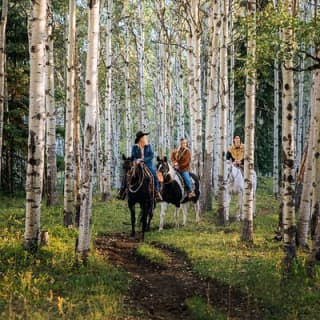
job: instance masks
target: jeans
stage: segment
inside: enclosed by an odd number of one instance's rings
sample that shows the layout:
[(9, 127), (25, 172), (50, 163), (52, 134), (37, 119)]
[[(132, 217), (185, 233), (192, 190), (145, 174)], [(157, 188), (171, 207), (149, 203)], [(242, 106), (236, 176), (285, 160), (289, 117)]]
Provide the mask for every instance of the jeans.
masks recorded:
[(186, 184), (188, 189), (190, 190), (188, 191), (192, 191), (192, 182), (190, 177), (189, 172), (185, 171), (186, 172), (181, 172), (181, 174)]
[(160, 184), (158, 178), (156, 174), (156, 171), (153, 166), (147, 166), (150, 171), (152, 174), (154, 178), (155, 185), (155, 189), (156, 191), (160, 191)]

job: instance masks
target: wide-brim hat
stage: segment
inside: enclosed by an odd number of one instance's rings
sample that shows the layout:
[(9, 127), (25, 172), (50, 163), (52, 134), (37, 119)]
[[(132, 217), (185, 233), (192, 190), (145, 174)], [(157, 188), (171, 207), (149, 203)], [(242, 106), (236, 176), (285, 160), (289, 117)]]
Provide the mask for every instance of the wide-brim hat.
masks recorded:
[(139, 131), (136, 133), (135, 144), (137, 144), (142, 137), (146, 135), (148, 135), (151, 133), (149, 132), (145, 132)]

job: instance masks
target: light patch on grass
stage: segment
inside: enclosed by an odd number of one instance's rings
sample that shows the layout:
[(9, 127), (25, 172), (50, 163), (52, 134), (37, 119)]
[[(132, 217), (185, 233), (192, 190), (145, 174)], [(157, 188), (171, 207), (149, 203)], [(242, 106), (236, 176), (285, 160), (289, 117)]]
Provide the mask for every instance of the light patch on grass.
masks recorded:
[(143, 244), (138, 246), (136, 253), (140, 256), (145, 258), (151, 262), (154, 263), (165, 266), (167, 263), (169, 258), (160, 250), (150, 245), (146, 244)]

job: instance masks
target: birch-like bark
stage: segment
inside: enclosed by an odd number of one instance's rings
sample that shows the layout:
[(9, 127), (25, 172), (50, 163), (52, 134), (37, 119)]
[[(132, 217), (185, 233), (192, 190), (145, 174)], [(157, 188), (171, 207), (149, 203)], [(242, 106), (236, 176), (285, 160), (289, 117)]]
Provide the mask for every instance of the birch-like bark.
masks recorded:
[[(314, 111), (313, 139), (312, 164), (313, 169), (312, 174), (312, 231), (311, 233), (312, 237), (312, 251), (309, 258), (308, 264), (310, 269), (309, 271), (314, 275), (315, 272), (314, 267), (317, 260), (320, 261), (320, 192), (320, 142), (319, 144), (320, 138), (320, 69), (313, 70), (313, 78), (314, 88), (313, 92), (314, 96), (312, 100), (312, 107)], [(320, 60), (320, 51), (319, 47), (315, 46), (316, 57)]]
[(229, 15), (228, 16), (230, 28), (229, 33), (230, 31), (230, 82), (229, 99), (229, 103), (230, 109), (229, 107), (228, 129), (228, 143), (226, 144), (231, 145), (233, 142), (234, 131), (235, 121), (235, 104), (234, 100), (235, 96), (235, 52), (234, 33), (235, 33), (233, 20), (234, 18), (234, 12), (232, 6), (234, 1), (230, 1), (229, 5), (230, 5)]
[(99, 0), (88, 0), (88, 46), (86, 70), (85, 95), (85, 108), (84, 147), (83, 163), (81, 181), (81, 204), (79, 230), (79, 237), (78, 241), (77, 252), (81, 254), (84, 261), (87, 258), (90, 246), (90, 221), (92, 210), (92, 179), (94, 163), (95, 130), (96, 124), (97, 106), (98, 76), (99, 21)]
[(74, 86), (75, 88), (74, 92), (75, 96), (74, 111), (74, 196), (75, 218), (75, 223), (76, 227), (79, 227), (80, 214), (81, 198), (81, 192), (80, 188), (81, 180), (81, 148), (80, 125), (80, 105), (78, 75), (78, 69), (79, 67), (77, 49), (77, 42), (76, 40), (75, 49), (75, 54), (74, 56), (75, 60), (74, 64), (75, 70), (75, 82)]
[(194, 74), (194, 102), (192, 105), (192, 111), (190, 115), (190, 120), (194, 123), (195, 127), (194, 135), (191, 136), (193, 148), (192, 159), (192, 165), (194, 169), (194, 173), (198, 175), (199, 177), (202, 176), (203, 165), (202, 156), (202, 116), (201, 93), (201, 63), (200, 59), (201, 49), (201, 29), (199, 17), (199, 0), (191, 0), (192, 10), (192, 19), (193, 23), (192, 26), (194, 58), (193, 70)]
[(247, 54), (247, 69), (246, 86), (245, 109), (245, 144), (244, 179), (243, 211), (243, 217), (241, 235), (241, 240), (246, 241), (253, 242), (253, 225), (254, 203), (254, 146), (255, 124), (256, 96), (256, 37), (256, 0), (247, 0), (247, 16), (253, 20), (248, 27)]
[(177, 133), (178, 131), (177, 138), (177, 146), (180, 139), (180, 138), (185, 137), (185, 128), (184, 117), (185, 119), (184, 110), (184, 76), (183, 72), (182, 51), (182, 47), (181, 49), (182, 44), (181, 39), (179, 34), (177, 41), (179, 45), (177, 49), (176, 62), (177, 85), (177, 107), (178, 111), (177, 118), (178, 116), (177, 125), (178, 126)]
[(54, 57), (53, 48), (54, 50), (53, 41), (53, 15), (52, 10), (51, 3), (49, 0), (48, 5), (48, 18), (47, 25), (48, 23), (47, 34), (47, 61), (46, 66), (47, 70), (46, 72), (47, 76), (46, 83), (46, 99), (47, 129), (46, 133), (47, 135), (46, 139), (47, 155), (47, 205), (52, 206), (56, 205), (57, 201), (56, 183), (57, 177), (56, 152), (56, 122), (55, 99), (54, 95), (55, 91), (54, 82)]
[(69, 0), (69, 16), (68, 35), (67, 58), (67, 84), (66, 99), (67, 103), (66, 108), (65, 133), (65, 168), (64, 191), (64, 211), (63, 222), (66, 227), (73, 225), (73, 178), (74, 150), (74, 139), (73, 135), (74, 131), (74, 100), (75, 95), (74, 91), (75, 75), (75, 69), (74, 62), (76, 30), (76, 0)]
[(227, 47), (228, 27), (228, 23), (227, 19), (228, 15), (228, 0), (221, 0), (221, 9), (222, 29), (221, 38), (220, 61), (220, 87), (219, 91), (220, 99), (220, 128), (219, 126), (220, 142), (219, 168), (218, 177), (218, 220), (219, 224), (226, 224), (229, 220), (229, 209), (227, 203), (226, 174), (226, 164), (227, 142), (227, 130), (228, 108), (228, 90), (229, 92), (228, 83), (228, 52)]
[(144, 66), (144, 44), (145, 40), (144, 35), (144, 4), (143, 0), (138, 0), (138, 17), (139, 21), (138, 29), (139, 31), (137, 37), (137, 51), (138, 57), (139, 83), (140, 107), (139, 105), (140, 118), (140, 122), (139, 124), (142, 131), (146, 131), (148, 123), (147, 122), (147, 113), (145, 101), (145, 89)]
[(211, 12), (209, 24), (209, 31), (210, 37), (209, 46), (209, 56), (210, 62), (208, 66), (207, 89), (208, 93), (206, 111), (205, 143), (204, 152), (204, 165), (202, 182), (201, 184), (202, 188), (201, 211), (212, 210), (212, 186), (214, 149), (214, 129), (215, 115), (217, 111), (218, 95), (217, 81), (218, 75), (218, 60), (219, 44), (220, 28), (221, 22), (218, 8), (219, 4), (219, 0), (213, 0), (211, 6)]
[(0, 182), (1, 184), (2, 161), (3, 134), (4, 108), (6, 98), (5, 91), (5, 64), (6, 56), (5, 52), (6, 34), (7, 17), (8, 7), (8, 0), (2, 0), (1, 14), (0, 29)]
[(27, 250), (37, 250), (40, 243), (40, 220), (43, 177), (44, 155), (45, 129), (45, 49), (47, 1), (44, 0), (39, 2), (32, 2), (31, 32), (30, 45), (30, 89), (29, 112), (28, 156), (26, 190), (26, 215), (25, 224), (24, 245)]
[[(282, 89), (282, 165), (283, 169), (282, 180), (282, 186), (283, 192), (282, 196), (283, 210), (284, 251), (285, 255), (284, 264), (285, 268), (290, 269), (294, 258), (296, 257), (296, 250), (295, 237), (296, 233), (295, 210), (294, 202), (295, 180), (295, 170), (294, 166), (295, 154), (295, 135), (294, 124), (295, 120), (294, 113), (294, 106), (295, 102), (294, 95), (293, 55), (293, 27), (291, 22), (286, 28), (282, 29), (282, 38), (286, 46), (285, 50), (286, 54), (282, 67), (283, 86)], [(293, 14), (293, 0), (282, 1), (285, 9), (286, 9), (288, 16), (292, 18)]]
[(274, 116), (273, 139), (273, 193), (276, 199), (279, 197), (279, 129), (280, 125), (279, 120), (279, 67), (280, 69), (278, 57), (276, 58), (274, 62)]
[(112, 44), (111, 40), (112, 36), (112, 12), (113, 0), (108, 0), (107, 14), (106, 35), (105, 52), (106, 76), (105, 98), (104, 121), (105, 126), (104, 127), (105, 130), (104, 135), (105, 157), (103, 177), (103, 182), (102, 201), (108, 200), (111, 196), (111, 177), (112, 155), (112, 134), (111, 125), (112, 91), (111, 84), (112, 86)]
[[(129, 42), (130, 44), (129, 34), (130, 36), (129, 29), (129, 21), (128, 19), (125, 24), (125, 80), (125, 115), (126, 149), (126, 156), (129, 156), (131, 152), (131, 148), (132, 126), (131, 111), (130, 94), (130, 69), (129, 65), (130, 47)], [(129, 14), (128, 1), (125, 1), (125, 15), (129, 18)]]

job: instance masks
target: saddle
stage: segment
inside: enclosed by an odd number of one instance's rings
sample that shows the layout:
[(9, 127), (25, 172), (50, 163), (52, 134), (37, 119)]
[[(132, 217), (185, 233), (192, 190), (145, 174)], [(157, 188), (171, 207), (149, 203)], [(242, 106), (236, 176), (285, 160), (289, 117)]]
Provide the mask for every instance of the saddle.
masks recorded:
[[(176, 169), (175, 169), (177, 177), (178, 177), (178, 181), (177, 181), (183, 191), (183, 198), (186, 198), (188, 195), (188, 191), (189, 191), (186, 184), (184, 179), (180, 171)], [(192, 189), (194, 192), (194, 184), (193, 179), (194, 178), (190, 177), (191, 179), (192, 185)]]

